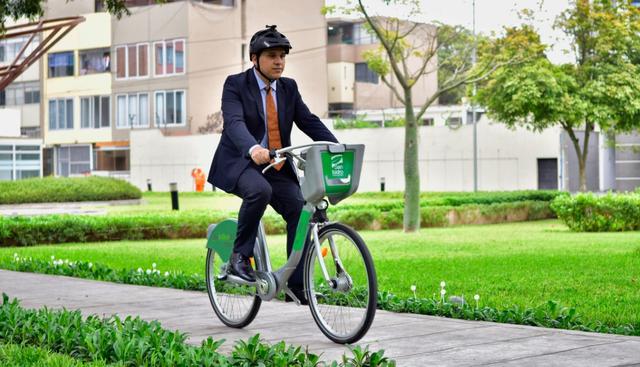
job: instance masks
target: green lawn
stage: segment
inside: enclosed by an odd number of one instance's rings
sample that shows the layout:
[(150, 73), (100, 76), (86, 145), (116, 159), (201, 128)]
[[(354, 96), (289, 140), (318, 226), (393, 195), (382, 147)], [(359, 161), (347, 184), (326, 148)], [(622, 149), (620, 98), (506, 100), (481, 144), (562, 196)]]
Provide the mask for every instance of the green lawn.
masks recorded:
[[(387, 290), (402, 296), (411, 296), (410, 285), (416, 284), (418, 296), (430, 296), (439, 291), (439, 284), (443, 279), (447, 284), (447, 295), (463, 295), (470, 301), (475, 293), (481, 296), (480, 304), (500, 308), (513, 305), (526, 306), (537, 306), (549, 300), (555, 300), (566, 306), (575, 306), (586, 322), (600, 321), (610, 324), (637, 322), (640, 318), (640, 232), (610, 233), (572, 233), (559, 221), (547, 221), (478, 226), (424, 229), (414, 234), (405, 234), (397, 230), (361, 232), (375, 259), (380, 290)], [(10, 259), (16, 251), (20, 256), (30, 256), (46, 259), (53, 255), (57, 258), (98, 262), (117, 268), (150, 268), (155, 261), (159, 270), (180, 270), (191, 273), (203, 273), (205, 253), (204, 240), (120, 242), (42, 246), (30, 248), (0, 248), (0, 259)], [(273, 236), (269, 238), (274, 262), (281, 265), (284, 261), (284, 236)]]

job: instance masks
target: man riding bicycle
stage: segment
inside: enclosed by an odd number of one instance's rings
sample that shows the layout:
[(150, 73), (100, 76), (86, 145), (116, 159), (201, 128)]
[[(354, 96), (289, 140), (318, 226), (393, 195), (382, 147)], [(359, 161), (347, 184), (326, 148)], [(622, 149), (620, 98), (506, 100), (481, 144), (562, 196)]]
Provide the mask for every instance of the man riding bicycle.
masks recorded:
[[(243, 73), (228, 76), (225, 82), (222, 97), (222, 110), (224, 122), (222, 135), (211, 165), (208, 180), (211, 184), (243, 199), (238, 216), (238, 227), (232, 255), (229, 260), (231, 273), (247, 281), (255, 281), (255, 274), (250, 262), (261, 218), (268, 203), (283, 217), (287, 225), (287, 255), (291, 253), (297, 225), (304, 202), (293, 164), (290, 158), (264, 173), (260, 172), (271, 162), (269, 151), (291, 145), (290, 137), (293, 123), (314, 141), (326, 141), (337, 142), (336, 138), (324, 125), (317, 116), (311, 113), (301, 97), (295, 80), (281, 76), (284, 70), (286, 56), (292, 47), (288, 39), (272, 25), (254, 34), (250, 41), (249, 54), (254, 66)], [(306, 303), (303, 290), (303, 267), (301, 261), (288, 282), (288, 287), (302, 303)]]

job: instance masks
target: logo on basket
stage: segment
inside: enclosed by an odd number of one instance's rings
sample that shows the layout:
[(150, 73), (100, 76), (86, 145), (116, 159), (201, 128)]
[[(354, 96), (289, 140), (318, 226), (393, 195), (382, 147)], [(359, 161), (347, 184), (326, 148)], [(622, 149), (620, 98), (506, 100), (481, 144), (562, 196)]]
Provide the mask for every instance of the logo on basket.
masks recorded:
[(345, 176), (344, 175), (344, 159), (342, 155), (334, 155), (332, 156), (331, 157), (331, 162), (332, 176), (337, 177)]

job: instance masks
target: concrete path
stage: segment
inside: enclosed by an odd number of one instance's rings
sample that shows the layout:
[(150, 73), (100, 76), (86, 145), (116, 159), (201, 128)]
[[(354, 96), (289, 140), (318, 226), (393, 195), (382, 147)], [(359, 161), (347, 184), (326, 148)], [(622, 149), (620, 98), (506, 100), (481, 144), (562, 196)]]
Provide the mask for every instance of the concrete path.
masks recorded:
[(64, 214), (99, 215), (107, 214), (107, 206), (128, 205), (140, 205), (141, 199), (133, 199), (131, 200), (97, 201), (83, 202), (46, 203), (13, 204), (0, 205), (0, 216), (32, 216), (41, 215)]
[[(400, 366), (640, 366), (640, 338), (482, 322), (476, 322), (409, 314), (400, 314), (378, 311), (372, 328), (359, 344), (368, 344), (372, 350), (385, 349), (385, 354), (395, 359)], [(239, 330), (226, 327), (215, 317), (205, 293), (159, 288), (124, 285), (80, 279), (0, 270), (0, 291), (20, 300), (25, 308), (39, 308), (43, 306), (81, 310), (86, 314), (110, 315), (116, 313), (120, 315), (138, 315), (147, 320), (159, 320), (166, 329), (177, 329), (190, 334), (189, 342), (196, 344), (210, 336), (216, 339), (227, 339), (221, 351), (229, 351), (235, 340), (248, 338), (258, 332), (265, 341), (274, 342), (284, 340), (288, 343), (308, 346), (311, 351), (322, 354), (322, 360), (337, 359), (347, 351), (346, 347), (332, 343), (317, 328), (307, 308), (273, 301), (263, 303), (256, 320), (246, 328)]]

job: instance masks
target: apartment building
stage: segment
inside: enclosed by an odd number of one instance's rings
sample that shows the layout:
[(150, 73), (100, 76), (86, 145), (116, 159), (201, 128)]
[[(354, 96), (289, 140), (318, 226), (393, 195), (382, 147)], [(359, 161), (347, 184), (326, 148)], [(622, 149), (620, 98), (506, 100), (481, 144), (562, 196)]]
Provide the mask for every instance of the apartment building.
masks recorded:
[[(391, 90), (382, 82), (377, 74), (369, 69), (362, 53), (369, 50), (376, 49), (380, 46), (375, 36), (368, 32), (363, 20), (344, 18), (329, 18), (327, 22), (327, 55), (329, 88), (328, 92), (329, 116), (337, 116), (352, 117), (373, 110), (397, 109), (403, 107), (401, 103), (393, 94)], [(437, 73), (432, 72), (423, 76), (413, 88), (414, 103), (418, 105), (434, 93), (437, 89)], [(421, 34), (435, 32), (435, 25), (421, 24)], [(418, 68), (419, 59), (410, 59), (408, 63), (411, 70)], [(434, 58), (427, 70), (435, 70), (438, 61)], [(390, 76), (390, 83), (398, 85), (395, 77)]]
[[(41, 176), (42, 154), (41, 148), (42, 142), (40, 138), (41, 112), (40, 61), (37, 61), (27, 69), (7, 87), (0, 91), (0, 156), (0, 180), (13, 180)], [(28, 40), (27, 36), (5, 38), (0, 42), (0, 65), (5, 66), (11, 64), (18, 56)], [(28, 44), (18, 61), (23, 60), (39, 43), (39, 38), (35, 38), (32, 42)], [(8, 22), (7, 27), (25, 22)]]
[[(67, 175), (99, 174), (130, 178), (132, 149), (131, 142), (132, 130), (157, 130), (164, 136), (178, 136), (210, 133), (216, 129), (214, 117), (220, 110), (222, 89), (226, 76), (244, 71), (251, 65), (248, 55), (248, 45), (251, 35), (266, 24), (274, 24), (290, 38), (294, 48), (288, 58), (286, 75), (297, 79), (309, 108), (321, 117), (327, 115), (326, 22), (321, 12), (322, 0), (299, 2), (292, 0), (282, 1), (268, 0), (171, 1), (161, 4), (146, 0), (126, 1), (131, 14), (119, 20), (103, 12), (102, 2), (90, 0), (50, 0), (46, 6), (46, 17), (53, 18), (82, 15), (87, 19), (50, 50), (43, 64), (43, 116), (45, 155), (51, 157), (45, 165), (45, 174)], [(159, 159), (155, 164), (161, 166), (167, 164)]]

